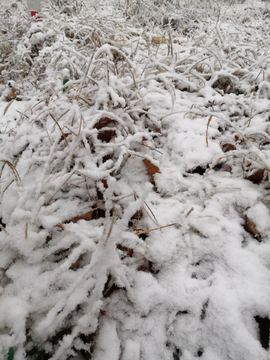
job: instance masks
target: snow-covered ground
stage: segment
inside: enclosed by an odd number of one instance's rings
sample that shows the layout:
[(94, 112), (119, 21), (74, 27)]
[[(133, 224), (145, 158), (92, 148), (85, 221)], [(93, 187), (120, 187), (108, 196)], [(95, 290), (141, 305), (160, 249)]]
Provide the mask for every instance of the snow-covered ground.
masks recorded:
[(180, 360), (265, 360), (269, 358), (268, 345), (270, 318), (270, 220), (269, 216), (270, 126), (269, 10), (267, 3), (215, 4), (186, 2), (184, 7), (169, 3), (159, 6), (147, 1), (138, 7), (138, 1), (131, 1), (128, 8), (118, 0), (109, 4), (102, 1), (81, 6), (79, 10), (67, 5), (59, 9), (56, 5), (44, 6), (40, 22), (30, 21), (23, 2), (5, 6), (1, 13), (0, 54), (0, 269), (0, 359), (15, 359)]

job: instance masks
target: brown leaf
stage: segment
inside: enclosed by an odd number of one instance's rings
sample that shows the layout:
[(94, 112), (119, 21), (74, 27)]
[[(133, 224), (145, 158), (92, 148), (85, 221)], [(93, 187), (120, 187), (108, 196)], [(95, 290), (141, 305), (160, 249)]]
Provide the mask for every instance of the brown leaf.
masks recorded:
[(154, 176), (156, 173), (160, 173), (160, 171), (158, 167), (152, 163), (148, 159), (144, 159), (143, 161), (146, 167), (147, 171), (147, 173), (152, 179), (154, 182)]
[(108, 142), (107, 143), (111, 141), (113, 137), (117, 136), (116, 135), (116, 131), (114, 130), (100, 130), (100, 131), (97, 137), (100, 141), (104, 142)]
[(246, 216), (245, 218), (245, 222), (244, 229), (248, 232), (255, 238), (260, 242), (261, 240), (261, 235), (258, 231), (256, 227), (255, 223)]
[(250, 181), (254, 183), (254, 184), (258, 184), (263, 180), (265, 169), (257, 169), (259, 170), (255, 171), (252, 175), (248, 176), (245, 177), (245, 179)]
[(107, 126), (112, 124), (115, 125), (116, 123), (116, 121), (107, 117), (103, 117), (105, 118), (101, 118), (94, 126), (94, 128), (99, 130), (103, 128), (103, 127), (107, 127)]
[(140, 265), (137, 269), (137, 271), (150, 272), (148, 263), (147, 265), (143, 264), (145, 265)]
[(157, 274), (159, 271), (155, 266), (153, 262), (146, 260), (145, 260), (144, 264), (140, 265), (137, 269), (137, 271), (150, 272), (152, 274)]
[(122, 244), (117, 244), (117, 249), (118, 249), (126, 253), (127, 254), (123, 257), (132, 257), (134, 251), (132, 250), (134, 249), (128, 249), (128, 248), (121, 245)]
[(67, 136), (71, 133), (64, 133), (61, 135), (60, 142), (63, 140), (65, 140), (66, 137), (67, 139)]
[(85, 254), (81, 254), (77, 260), (77, 261), (73, 263), (70, 267), (70, 269), (74, 271), (78, 270), (81, 266), (81, 263), (83, 259), (84, 255)]
[(228, 116), (232, 117), (235, 117), (240, 116), (239, 112), (236, 111)]
[(131, 218), (131, 219), (135, 219), (140, 220), (142, 218), (143, 212), (142, 214), (142, 209), (139, 210), (135, 212), (135, 213)]
[(100, 181), (102, 182), (102, 183), (106, 189), (108, 188), (108, 184), (106, 180), (104, 179)]
[(12, 88), (11, 92), (6, 96), (5, 95), (5, 100), (8, 102), (14, 99), (16, 99), (16, 98), (19, 93), (19, 92), (16, 88)]
[(232, 150), (236, 150), (236, 147), (234, 143), (234, 139), (228, 138), (221, 142), (221, 147), (223, 152), (227, 152)]
[(80, 216), (72, 218), (70, 221), (71, 222), (76, 223), (80, 220), (83, 220), (88, 221), (92, 219), (93, 215), (93, 211), (90, 211)]
[(132, 257), (134, 251), (132, 250), (134, 249), (128, 249), (127, 255), (125, 256), (130, 257)]
[(232, 173), (232, 164), (230, 162), (226, 162), (228, 163), (223, 164), (221, 169), (226, 172), (228, 172)]
[(112, 138), (116, 136), (116, 132), (114, 129), (110, 130), (101, 130), (105, 127), (115, 127), (115, 126), (117, 122), (114, 120), (107, 117), (103, 117), (105, 118), (101, 118), (94, 126), (95, 129), (100, 130), (98, 135), (97, 138), (102, 141), (105, 142), (109, 142), (113, 139)]
[(102, 292), (104, 297), (106, 298), (110, 297), (116, 292), (120, 290), (122, 288), (119, 288), (116, 284), (112, 282), (112, 276), (109, 274), (106, 284), (104, 286), (103, 292)]
[(120, 244), (117, 244), (117, 249), (121, 250), (122, 251), (126, 251), (129, 249), (125, 247)]
[(228, 143), (224, 143), (226, 144), (222, 144), (222, 148), (223, 152), (227, 152), (232, 150), (236, 150), (236, 146), (232, 144)]

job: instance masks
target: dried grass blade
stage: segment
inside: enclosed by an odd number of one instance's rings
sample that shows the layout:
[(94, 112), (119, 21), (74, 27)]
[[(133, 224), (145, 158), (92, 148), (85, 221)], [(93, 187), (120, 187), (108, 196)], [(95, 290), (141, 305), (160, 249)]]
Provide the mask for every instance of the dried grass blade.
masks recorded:
[(28, 237), (28, 222), (26, 222), (25, 231), (25, 239), (29, 238)]
[(27, 115), (23, 113), (18, 110), (16, 110), (18, 113), (25, 117), (29, 119), (29, 115), (28, 117)]
[(76, 171), (74, 171), (76, 170), (72, 171), (70, 175), (63, 183), (55, 192), (52, 196), (47, 203), (48, 205), (54, 197), (64, 184), (73, 176)]
[(175, 225), (177, 225), (177, 223), (172, 223), (174, 224), (168, 224), (170, 225), (163, 226), (156, 228), (140, 232), (136, 233), (134, 234), (138, 236), (139, 236), (139, 235), (147, 233), (153, 231), (168, 227)]
[(3, 224), (0, 224), (0, 228), (3, 230), (1, 231), (4, 231), (8, 236), (9, 234), (6, 229), (1, 225)]
[[(159, 227), (160, 227), (159, 223), (153, 212), (149, 206), (145, 201), (144, 203), (145, 205), (148, 209), (149, 210), (153, 217), (152, 222), (153, 220), (154, 224), (158, 226)], [(151, 219), (151, 215), (150, 217), (147, 211), (146, 212)]]
[(194, 207), (191, 207), (191, 208), (187, 213), (185, 216), (187, 218), (191, 213), (194, 209)]
[(65, 141), (68, 147), (69, 145), (66, 138), (66, 137), (61, 128), (58, 122), (50, 112), (49, 114), (55, 122), (58, 127), (60, 130)]
[(214, 115), (211, 115), (208, 120), (206, 132), (206, 142), (208, 148), (208, 129), (213, 116)]
[(15, 100), (13, 100), (9, 102), (7, 106), (6, 106), (4, 110), (3, 115), (5, 115), (7, 111), (13, 102)]
[(113, 228), (114, 222), (115, 224), (116, 216), (118, 211), (117, 207), (114, 211), (112, 221), (107, 235), (106, 238), (105, 244), (106, 244), (111, 234)]
[(91, 104), (86, 100), (80, 96), (78, 94), (78, 99), (80, 99), (90, 106), (91, 107), (94, 105), (92, 104)]
[(146, 147), (147, 147), (163, 155), (164, 154), (160, 151), (148, 145), (141, 143), (139, 144)]
[(61, 115), (60, 116), (57, 121), (59, 121), (65, 114), (69, 112), (69, 109), (66, 111)]
[[(6, 159), (5, 164), (7, 164), (13, 172), (15, 176), (17, 183), (20, 184), (18, 183), (22, 181), (21, 180), (19, 174), (16, 169), (14, 165), (10, 162), (7, 160)], [(4, 166), (3, 166), (1, 171), (1, 175), (4, 168)]]
[(5, 188), (2, 192), (2, 196), (3, 196), (5, 192), (8, 188), (15, 180), (14, 178)]

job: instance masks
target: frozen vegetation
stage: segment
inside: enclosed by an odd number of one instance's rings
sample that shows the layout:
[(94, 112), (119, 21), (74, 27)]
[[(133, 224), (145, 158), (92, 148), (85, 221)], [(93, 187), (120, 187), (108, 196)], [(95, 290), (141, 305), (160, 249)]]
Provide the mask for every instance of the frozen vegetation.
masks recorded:
[(0, 18), (0, 359), (17, 360), (196, 360), (267, 360), (270, 319), (270, 174), (270, 7), (267, 2), (221, 3), (203, 1), (104, 1), (72, 2), (56, 0), (43, 4), (39, 22), (30, 19), (25, 1), (2, 2)]

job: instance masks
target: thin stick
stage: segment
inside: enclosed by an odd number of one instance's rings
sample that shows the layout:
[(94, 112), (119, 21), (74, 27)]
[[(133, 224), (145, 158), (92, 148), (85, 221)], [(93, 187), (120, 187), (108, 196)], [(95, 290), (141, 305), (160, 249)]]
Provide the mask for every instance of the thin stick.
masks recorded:
[(90, 106), (91, 107), (94, 105), (92, 104), (91, 104), (86, 100), (80, 96), (78, 94), (78, 99), (80, 99)]
[(146, 147), (147, 147), (163, 155), (164, 154), (160, 151), (152, 147), (151, 147), (148, 145), (141, 143), (139, 144)]
[(15, 100), (13, 100), (9, 102), (7, 106), (6, 106), (4, 110), (3, 115), (5, 115), (7, 111), (13, 102)]
[(111, 234), (113, 228), (114, 222), (115, 224), (116, 216), (118, 211), (117, 207), (114, 211), (112, 220), (109, 231), (106, 237), (105, 244), (106, 244)]
[(71, 172), (71, 174), (64, 182), (61, 186), (61, 187), (57, 189), (57, 190), (52, 196), (47, 203), (48, 205), (54, 197), (64, 184), (74, 175), (76, 171), (75, 170)]
[(139, 236), (139, 235), (147, 233), (153, 231), (168, 227), (175, 225), (177, 225), (177, 223), (172, 223), (174, 224), (168, 224), (170, 225), (163, 226), (156, 228), (140, 232), (136, 233), (134, 234), (138, 236)]
[(81, 91), (83, 87), (87, 76), (91, 65), (92, 63), (93, 58), (94, 58), (95, 51), (94, 49), (92, 56), (89, 61), (85, 74), (80, 85), (79, 96), (81, 93)]
[(188, 217), (194, 209), (193, 207), (192, 207), (185, 216), (186, 217)]
[(24, 116), (29, 119), (29, 115), (28, 117), (27, 115), (23, 113), (18, 110), (16, 110), (18, 113)]
[(0, 227), (8, 236), (9, 234), (6, 229), (1, 225), (3, 224), (0, 224)]
[(25, 231), (25, 239), (29, 238), (28, 237), (28, 222), (26, 222)]
[[(112, 200), (113, 203), (114, 201), (114, 203), (119, 201), (123, 199), (131, 196), (135, 194), (133, 193), (122, 197), (121, 198)], [(89, 212), (93, 211), (92, 212), (101, 208), (105, 206), (105, 204), (103, 204), (99, 206), (91, 209), (90, 208)], [(57, 227), (64, 229), (64, 225), (61, 223), (56, 224), (58, 225), (54, 225)]]
[[(152, 220), (154, 223), (155, 224), (160, 227), (159, 223), (155, 216), (153, 212), (146, 202), (144, 202), (145, 206), (148, 208), (154, 219), (154, 222), (152, 218)], [(147, 212), (146, 210), (146, 212), (150, 218), (151, 218)]]

